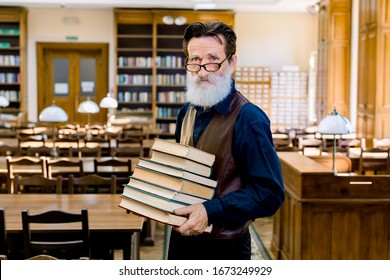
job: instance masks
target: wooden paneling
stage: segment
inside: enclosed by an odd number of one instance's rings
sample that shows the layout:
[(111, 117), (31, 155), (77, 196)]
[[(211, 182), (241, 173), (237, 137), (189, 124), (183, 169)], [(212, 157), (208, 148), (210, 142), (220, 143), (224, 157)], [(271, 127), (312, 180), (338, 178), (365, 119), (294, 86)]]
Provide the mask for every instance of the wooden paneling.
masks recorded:
[(360, 0), (359, 11), (359, 43), (358, 66), (358, 96), (357, 133), (358, 137), (366, 137), (369, 144), (374, 137), (379, 138), (385, 138), (390, 137), (390, 129), (388, 125), (390, 118), (390, 83), (388, 78), (390, 74), (390, 16), (390, 0)]
[(349, 108), (350, 68), (350, 56), (351, 0), (327, 0), (320, 2), (319, 23), (319, 34), (317, 88), (317, 97), (316, 108), (317, 120), (319, 121), (332, 111), (335, 106), (340, 114), (348, 117), (350, 112)]

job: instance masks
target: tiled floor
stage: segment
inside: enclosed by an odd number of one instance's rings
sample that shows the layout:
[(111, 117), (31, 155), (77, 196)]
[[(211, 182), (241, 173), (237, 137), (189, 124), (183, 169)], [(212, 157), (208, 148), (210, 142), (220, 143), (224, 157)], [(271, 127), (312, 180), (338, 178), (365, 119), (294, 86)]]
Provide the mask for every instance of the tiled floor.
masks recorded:
[[(152, 246), (145, 246), (141, 245), (140, 256), (141, 260), (156, 260), (163, 259), (164, 241), (164, 226), (158, 223), (156, 226), (155, 237), (155, 244)], [(272, 218), (270, 217), (268, 218), (264, 218), (256, 220), (253, 224), (254, 227), (262, 241), (264, 245), (272, 259), (276, 259), (275, 258), (270, 249), (271, 242), (272, 238)]]

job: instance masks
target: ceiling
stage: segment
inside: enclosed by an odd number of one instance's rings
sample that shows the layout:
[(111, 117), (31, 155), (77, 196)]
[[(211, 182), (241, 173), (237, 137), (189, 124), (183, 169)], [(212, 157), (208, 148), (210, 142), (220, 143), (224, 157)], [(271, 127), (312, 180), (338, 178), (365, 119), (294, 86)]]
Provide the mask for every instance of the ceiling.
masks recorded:
[(101, 8), (147, 8), (184, 9), (207, 10), (232, 10), (236, 12), (307, 12), (307, 7), (316, 3), (319, 0), (7, 0), (0, 0), (0, 6), (21, 6), (31, 8), (63, 8), (68, 9)]

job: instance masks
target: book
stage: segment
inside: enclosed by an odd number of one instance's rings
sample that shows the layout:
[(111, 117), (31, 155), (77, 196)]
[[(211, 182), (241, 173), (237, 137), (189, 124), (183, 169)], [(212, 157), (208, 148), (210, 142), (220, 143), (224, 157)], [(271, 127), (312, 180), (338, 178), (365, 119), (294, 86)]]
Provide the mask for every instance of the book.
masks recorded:
[[(176, 215), (172, 213), (166, 212), (143, 203), (130, 199), (123, 196), (118, 206), (128, 210), (134, 213), (154, 220), (165, 224), (177, 227), (182, 225), (187, 219), (187, 217), (183, 216)], [(205, 230), (205, 232), (211, 232), (212, 226), (208, 226)]]
[(177, 192), (183, 193), (195, 196), (206, 199), (210, 199), (214, 196), (215, 189), (211, 187), (175, 177), (162, 173), (143, 168), (137, 165), (134, 169), (132, 176), (134, 178), (146, 181), (150, 183), (166, 187)]
[(151, 206), (129, 198), (122, 198), (118, 206), (131, 211), (139, 215), (170, 225), (175, 226), (179, 226), (185, 222), (187, 218), (183, 216), (175, 215), (175, 214), (160, 210)]
[(141, 189), (132, 187), (131, 185), (126, 185), (121, 195), (132, 199), (142, 203), (167, 212), (173, 213), (173, 210), (187, 206), (191, 204), (181, 202), (168, 198), (160, 196), (154, 193), (151, 193)]
[(127, 196), (127, 188), (130, 187), (139, 189), (147, 192), (152, 193), (165, 198), (184, 203), (189, 204), (202, 203), (206, 201), (206, 199), (201, 198), (194, 196), (176, 192), (176, 191), (166, 188), (160, 185), (152, 184), (146, 181), (130, 177), (130, 180), (128, 184), (124, 185), (123, 194)]
[(211, 175), (212, 171), (211, 167), (201, 164), (191, 160), (179, 157), (174, 156), (167, 153), (161, 152), (156, 150), (152, 151), (151, 160), (179, 168), (203, 176), (208, 177)]
[(190, 159), (191, 160), (208, 166), (212, 166), (215, 161), (215, 155), (206, 152), (191, 146), (185, 145), (172, 141), (164, 139), (159, 138), (155, 138), (151, 149), (157, 151), (164, 152), (178, 157)]
[(215, 188), (217, 185), (217, 181), (211, 179), (185, 170), (174, 166), (155, 161), (146, 159), (141, 157), (137, 165), (144, 168), (159, 172), (179, 178), (184, 179), (205, 185)]

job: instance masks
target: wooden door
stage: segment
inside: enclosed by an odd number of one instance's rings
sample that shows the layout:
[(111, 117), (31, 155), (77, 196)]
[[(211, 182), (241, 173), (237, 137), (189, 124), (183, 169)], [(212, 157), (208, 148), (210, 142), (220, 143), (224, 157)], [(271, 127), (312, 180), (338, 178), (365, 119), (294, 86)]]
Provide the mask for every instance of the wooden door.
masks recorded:
[(107, 111), (101, 109), (99, 113), (90, 115), (77, 112), (79, 104), (88, 98), (99, 105), (101, 99), (107, 94), (108, 86), (108, 74), (107, 69), (108, 61), (107, 54), (108, 46), (105, 44), (62, 43), (63, 44), (51, 43), (38, 43), (38, 112), (40, 112), (46, 107), (51, 105), (53, 101), (67, 112), (69, 123), (75, 122), (85, 124), (89, 121), (92, 122), (106, 122)]

